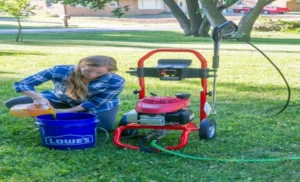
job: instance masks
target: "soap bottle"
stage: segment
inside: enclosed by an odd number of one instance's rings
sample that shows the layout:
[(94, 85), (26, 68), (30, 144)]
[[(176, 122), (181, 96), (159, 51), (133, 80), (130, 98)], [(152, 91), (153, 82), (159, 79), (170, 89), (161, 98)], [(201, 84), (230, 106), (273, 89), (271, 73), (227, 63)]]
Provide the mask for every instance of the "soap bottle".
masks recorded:
[(36, 105), (32, 103), (28, 104), (20, 104), (16, 105), (11, 108), (10, 107), (10, 112), (13, 116), (20, 117), (35, 117), (40, 115), (49, 114), (55, 114), (55, 109), (51, 107), (47, 106), (43, 107), (39, 107)]

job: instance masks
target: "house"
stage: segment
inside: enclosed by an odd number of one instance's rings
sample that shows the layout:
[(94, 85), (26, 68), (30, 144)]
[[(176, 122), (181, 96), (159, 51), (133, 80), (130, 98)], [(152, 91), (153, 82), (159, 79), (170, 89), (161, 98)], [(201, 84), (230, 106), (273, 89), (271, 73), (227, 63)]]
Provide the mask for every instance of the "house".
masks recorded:
[[(37, 4), (41, 7), (37, 14), (44, 12), (47, 12), (47, 14), (67, 15), (72, 16), (112, 16), (111, 10), (112, 11), (118, 6), (118, 2), (120, 6), (124, 6), (129, 5), (129, 11), (125, 14), (130, 15), (149, 15), (166, 13), (170, 13), (169, 8), (164, 4), (163, 0), (119, 0), (119, 2), (113, 1), (107, 3), (105, 9), (101, 10), (93, 10), (89, 8), (80, 5), (72, 6), (67, 5), (65, 6), (61, 4), (52, 4), (46, 0), (31, 0), (32, 4)], [(180, 4), (182, 8), (186, 8), (185, 4), (185, 0), (177, 0), (179, 4)]]
[[(31, 0), (31, 4), (38, 4), (41, 8), (35, 13), (40, 14), (45, 13), (51, 15), (55, 15), (59, 16), (63, 15), (76, 16), (112, 16), (111, 10), (112, 12), (118, 5), (116, 1), (112, 1), (106, 4), (105, 10), (93, 10), (87, 7), (84, 7), (80, 5), (74, 6), (58, 4), (53, 4), (48, 0)], [(125, 14), (130, 15), (154, 15), (166, 13), (170, 13), (170, 9), (164, 4), (163, 0), (119, 0), (119, 5), (122, 6), (129, 5), (129, 11)], [(272, 5), (282, 7), (288, 7), (291, 11), (295, 11), (300, 10), (300, 0), (277, 0), (270, 4)], [(234, 8), (246, 6), (251, 7), (255, 6), (257, 0), (241, 0), (226, 10), (232, 13)], [(180, 8), (185, 12), (187, 12), (186, 0), (175, 0)], [(224, 1), (220, 0), (221, 4)]]
[[(290, 9), (291, 11), (295, 11), (300, 10), (300, 0), (277, 0), (273, 2), (269, 5), (281, 7), (286, 7)], [(252, 7), (256, 5), (257, 0), (240, 0), (232, 6), (230, 7), (230, 11), (231, 10), (242, 7)]]
[(291, 0), (287, 2), (287, 7), (292, 11), (300, 11), (300, 0)]

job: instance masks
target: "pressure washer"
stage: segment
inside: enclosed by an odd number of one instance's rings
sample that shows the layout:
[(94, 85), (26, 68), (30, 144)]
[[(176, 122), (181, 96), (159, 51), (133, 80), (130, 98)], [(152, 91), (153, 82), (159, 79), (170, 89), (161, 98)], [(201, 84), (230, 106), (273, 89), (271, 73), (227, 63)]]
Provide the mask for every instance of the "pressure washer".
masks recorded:
[[(236, 32), (237, 27), (232, 21), (228, 21), (223, 24), (213, 29), (212, 36), (214, 43), (214, 51), (212, 68), (207, 68), (207, 62), (200, 52), (190, 49), (160, 49), (152, 50), (138, 60), (137, 68), (132, 68), (127, 73), (138, 77), (139, 81), (140, 90), (135, 90), (134, 93), (139, 95), (139, 100), (133, 110), (124, 113), (122, 120), (125, 124), (116, 129), (114, 135), (114, 143), (120, 147), (149, 152), (156, 150), (145, 147), (144, 143), (151, 139), (154, 135), (160, 140), (170, 130), (177, 130), (182, 131), (180, 142), (176, 145), (164, 147), (168, 150), (179, 149), (187, 145), (188, 139), (190, 132), (197, 131), (200, 139), (213, 139), (216, 133), (217, 125), (215, 120), (207, 117), (210, 114), (216, 114), (216, 95), (217, 73), (219, 66), (219, 57), (220, 41), (222, 37), (223, 30), (232, 29), (229, 34)], [(199, 111), (199, 117), (200, 123), (199, 127), (193, 122), (194, 116), (194, 112), (189, 108), (190, 104), (190, 94), (186, 93), (179, 93), (174, 96), (158, 96), (151, 92), (151, 96), (146, 96), (145, 77), (158, 78), (163, 81), (183, 81), (190, 78), (199, 78), (202, 89), (199, 93), (199, 100), (200, 104)], [(189, 53), (194, 55), (200, 63), (200, 68), (189, 68), (193, 60), (187, 59), (159, 59), (156, 67), (144, 67), (144, 62), (156, 53)], [(123, 143), (121, 140), (122, 132), (130, 130), (134, 131), (138, 129), (152, 129), (153, 131), (139, 142), (138, 146)], [(213, 91), (209, 92), (207, 88), (207, 78), (213, 78)], [(212, 96), (212, 108), (207, 101), (207, 96)]]
[[(207, 63), (204, 57), (197, 51), (190, 49), (159, 49), (151, 51), (139, 59), (137, 67), (127, 72), (131, 75), (138, 76), (140, 89), (133, 92), (139, 95), (139, 100), (134, 109), (124, 114), (119, 126), (116, 130), (114, 136), (114, 143), (118, 146), (135, 150), (139, 150), (145, 152), (161, 152), (182, 157), (204, 161), (235, 162), (275, 162), (287, 160), (300, 160), (298, 156), (279, 158), (253, 159), (234, 159), (212, 158), (191, 156), (172, 151), (181, 148), (187, 145), (188, 139), (190, 132), (198, 131), (199, 139), (212, 139), (216, 136), (217, 125), (215, 120), (207, 117), (210, 114), (216, 114), (216, 97), (217, 73), (219, 66), (219, 61), (220, 39), (229, 37), (236, 32), (238, 27), (230, 20), (221, 25), (214, 27), (212, 33), (212, 38), (214, 42), (214, 51), (212, 61), (212, 68), (207, 68)], [(175, 96), (158, 96), (152, 93), (147, 97), (145, 96), (146, 90), (144, 77), (149, 77), (158, 78), (164, 81), (171, 81), (173, 80), (182, 81), (189, 78), (199, 78), (201, 87), (204, 89), (199, 92), (199, 103), (200, 101), (199, 114), (200, 123), (199, 127), (193, 122), (194, 116), (194, 112), (189, 108), (190, 102), (190, 94), (184, 93), (177, 94)], [(188, 68), (191, 64), (191, 60), (183, 59), (159, 59), (157, 67), (144, 67), (144, 62), (153, 55), (157, 53), (163, 53), (165, 52), (184, 52), (194, 54), (200, 62), (200, 68)], [(178, 145), (162, 147), (156, 143), (167, 134), (169, 130), (181, 130), (182, 132), (179, 144)], [(138, 146), (123, 143), (121, 139), (124, 134), (134, 135), (138, 129), (152, 129), (152, 132), (138, 142)], [(288, 93), (288, 97), (286, 103), (281, 110), (272, 116), (278, 115), (286, 109), (289, 105), (291, 94), (291, 89), (286, 79), (280, 70), (271, 60), (271, 59), (255, 46), (249, 42), (245, 41), (263, 55), (272, 65), (278, 72), (284, 81), (286, 85)], [(207, 78), (213, 78), (213, 91), (208, 93), (207, 86)], [(151, 141), (151, 147), (146, 147), (145, 143), (150, 140), (153, 136), (157, 137)], [(207, 101), (207, 96), (212, 96), (212, 108)], [(268, 109), (268, 111), (279, 108), (279, 107)]]

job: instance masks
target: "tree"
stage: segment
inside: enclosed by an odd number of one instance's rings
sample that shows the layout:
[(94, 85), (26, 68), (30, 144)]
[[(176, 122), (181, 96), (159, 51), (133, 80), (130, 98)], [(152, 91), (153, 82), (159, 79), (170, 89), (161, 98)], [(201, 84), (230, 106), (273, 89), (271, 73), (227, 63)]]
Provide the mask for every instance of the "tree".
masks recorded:
[[(191, 35), (204, 37), (208, 35), (209, 30), (211, 26), (217, 26), (227, 21), (221, 11), (231, 6), (239, 0), (187, 0), (186, 0), (188, 15), (185, 14), (177, 4), (175, 0), (163, 0), (165, 4), (169, 7), (172, 13), (180, 25), (181, 28), (183, 29), (184, 35), (189, 36)], [(258, 0), (257, 3), (252, 10), (244, 15), (238, 25), (239, 29), (232, 37), (236, 38), (248, 40), (252, 37), (250, 37), (252, 29), (256, 20), (259, 16), (264, 6), (276, 0)], [(95, 10), (105, 8), (105, 4), (114, 1), (119, 1), (117, 0), (50, 0), (55, 3), (61, 2), (60, 3), (72, 5), (72, 6), (79, 5), (85, 6)], [(129, 9), (128, 5), (122, 7), (118, 2), (118, 7), (112, 12), (115, 16), (120, 17), (124, 15)], [(224, 2), (224, 4), (219, 2)]]
[[(189, 17), (185, 14), (177, 4), (175, 0), (163, 0), (165, 4), (169, 7), (172, 13), (179, 23), (184, 32), (184, 35), (204, 36), (208, 36), (209, 29), (211, 25), (218, 25), (226, 21), (225, 17), (219, 12), (230, 6), (239, 0), (226, 0), (227, 3), (228, 4), (216, 7), (219, 0), (200, 0), (202, 5), (207, 8), (203, 8), (204, 12), (205, 13), (201, 13), (199, 4), (197, 0), (186, 0), (187, 5), (188, 9), (188, 13)], [(94, 10), (100, 10), (105, 8), (106, 3), (112, 2), (113, 0), (50, 0), (54, 3), (60, 3), (73, 6), (77, 5), (81, 5), (90, 8)], [(119, 0), (114, 0), (118, 2), (118, 8), (111, 12), (116, 16), (120, 17), (124, 15), (130, 8), (127, 6), (120, 7)]]
[(226, 21), (226, 19), (221, 13), (221, 11), (237, 2), (239, 0), (226, 0), (227, 4), (223, 5), (218, 5), (219, 0), (199, 0), (202, 6), (201, 10), (199, 4), (197, 0), (186, 0), (188, 13), (188, 16), (184, 13), (174, 0), (163, 0), (165, 4), (169, 7), (172, 13), (180, 25), (183, 30), (185, 35), (190, 36), (188, 35), (201, 36), (208, 36), (208, 32), (211, 25), (215, 26), (220, 24)]
[(233, 35), (233, 39), (234, 38), (245, 40), (250, 40), (251, 38), (251, 34), (254, 24), (256, 20), (259, 16), (265, 6), (275, 1), (276, 0), (258, 0), (255, 6), (247, 13), (243, 16), (238, 25), (238, 31)]
[[(172, 13), (177, 20), (183, 30), (185, 35), (190, 36), (188, 35), (200, 36), (204, 37), (209, 35), (208, 34), (210, 26), (217, 26), (227, 21), (221, 11), (231, 6), (239, 0), (225, 0), (225, 3), (223, 5), (219, 5), (219, 0), (200, 0), (200, 5), (197, 0), (186, 0), (187, 4), (188, 16), (184, 13), (174, 0), (163, 0), (170, 9)], [(252, 29), (256, 20), (259, 16), (263, 8), (270, 3), (276, 0), (258, 0), (256, 4), (252, 10), (244, 15), (238, 25), (238, 30), (233, 36), (233, 38), (237, 38), (247, 40), (251, 40), (251, 35)], [(201, 9), (199, 8), (201, 3)]]
[(0, 10), (1, 10), (17, 19), (18, 25), (18, 33), (16, 38), (16, 42), (22, 41), (22, 28), (20, 20), (23, 17), (33, 13), (32, 11), (37, 7), (35, 6), (29, 6), (30, 0), (0, 0)]
[(112, 2), (112, 1), (116, 1), (118, 3), (118, 7), (114, 10), (112, 12), (113, 15), (119, 17), (119, 18), (128, 12), (129, 8), (129, 6), (125, 5), (126, 6), (121, 6), (118, 1), (119, 0), (50, 0), (54, 3), (61, 3), (65, 5), (72, 5), (70, 6), (81, 5), (87, 7), (94, 10), (100, 10), (104, 9), (106, 4)]

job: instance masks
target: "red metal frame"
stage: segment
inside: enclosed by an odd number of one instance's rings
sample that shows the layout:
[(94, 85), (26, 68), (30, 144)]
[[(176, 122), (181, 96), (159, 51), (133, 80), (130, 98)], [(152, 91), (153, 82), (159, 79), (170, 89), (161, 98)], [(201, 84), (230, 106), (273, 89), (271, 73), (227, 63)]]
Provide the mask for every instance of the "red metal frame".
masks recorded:
[[(198, 131), (199, 128), (192, 122), (187, 123), (189, 124), (183, 125), (176, 125), (157, 126), (149, 125), (142, 125), (134, 123), (129, 124), (125, 126), (118, 127), (115, 131), (114, 138), (114, 143), (120, 147), (127, 148), (139, 151), (140, 147), (122, 143), (120, 140), (122, 131), (125, 129), (140, 129), (173, 130), (182, 130), (182, 134), (178, 145), (165, 147), (165, 148), (169, 150), (173, 150), (178, 149), (183, 147), (187, 145), (189, 133), (192, 131)], [(166, 52), (177, 52), (192, 53), (197, 57), (200, 62), (203, 69), (207, 68), (207, 63), (204, 57), (198, 52), (194, 50), (190, 49), (181, 49), (183, 48), (177, 49), (159, 49), (153, 50), (149, 52), (141, 58), (138, 62), (138, 68), (144, 68), (144, 63), (148, 58), (157, 53)], [(201, 85), (203, 89), (199, 94), (200, 104), (199, 112), (200, 114), (200, 123), (205, 117), (206, 119), (206, 114), (204, 110), (204, 106), (207, 98), (207, 79), (202, 77), (201, 81)], [(146, 87), (145, 84), (144, 77), (139, 77), (140, 92), (139, 93), (139, 99), (145, 98)]]

